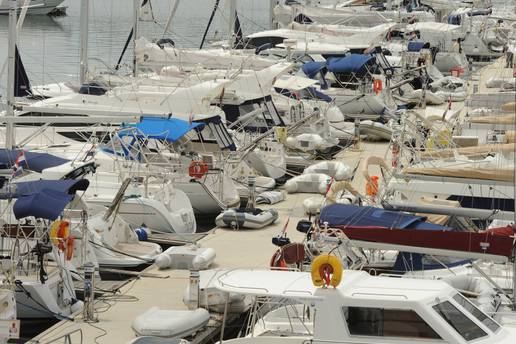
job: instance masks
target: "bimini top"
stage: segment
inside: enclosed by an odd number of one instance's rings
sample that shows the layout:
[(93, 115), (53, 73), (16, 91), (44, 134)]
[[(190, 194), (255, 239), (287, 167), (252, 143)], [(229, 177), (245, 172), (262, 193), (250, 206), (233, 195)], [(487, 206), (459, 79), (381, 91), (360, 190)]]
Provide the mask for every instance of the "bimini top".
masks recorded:
[(337, 58), (331, 59), (327, 62), (328, 70), (334, 73), (344, 73), (348, 74), (353, 73), (358, 74), (362, 74), (366, 72), (368, 67), (373, 65), (377, 62), (375, 56), (368, 54), (351, 54), (341, 58)]
[[(160, 140), (165, 140), (169, 142), (174, 142), (176, 141), (192, 130), (201, 131), (204, 127), (204, 123), (194, 122), (190, 123), (186, 121), (175, 118), (145, 117), (143, 117), (139, 123), (125, 125), (128, 127), (134, 127), (138, 129), (137, 136)], [(133, 134), (123, 131), (120, 134), (120, 136), (128, 136)]]
[(340, 204), (335, 204), (324, 207), (321, 211), (320, 218), (320, 223), (328, 222), (329, 227), (379, 227), (401, 229), (436, 230), (452, 230), (452, 228), (438, 225), (426, 222), (426, 217), (411, 215), (406, 213), (395, 211), (390, 211), (379, 208), (367, 206), (360, 206)]
[(5, 168), (10, 168), (14, 166), (17, 159), (23, 169), (29, 170), (41, 173), (45, 169), (61, 165), (70, 161), (67, 159), (61, 158), (47, 153), (28, 151), (24, 151), (22, 156), (22, 150), (18, 149), (11, 150), (5, 149), (0, 149), (0, 164)]
[(41, 180), (26, 182), (13, 183), (8, 186), (7, 190), (3, 190), (0, 194), (0, 199), (17, 198), (13, 206), (14, 215), (18, 219), (30, 216), (51, 220), (57, 219), (67, 205), (73, 198), (76, 192), (80, 190), (85, 191), (89, 185), (89, 181), (85, 179), (79, 180)]
[(308, 77), (313, 79), (316, 75), (320, 72), (324, 75), (327, 70), (326, 69), (326, 62), (322, 62), (312, 61), (313, 62), (308, 62), (302, 65), (302, 70)]

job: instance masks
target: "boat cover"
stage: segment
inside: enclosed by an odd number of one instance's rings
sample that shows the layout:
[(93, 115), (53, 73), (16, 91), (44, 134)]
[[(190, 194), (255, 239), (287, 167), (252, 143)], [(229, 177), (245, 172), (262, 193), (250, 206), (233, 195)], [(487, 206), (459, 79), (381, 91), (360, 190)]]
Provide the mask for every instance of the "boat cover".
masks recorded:
[[(170, 142), (174, 142), (176, 141), (192, 130), (201, 130), (205, 127), (203, 123), (194, 122), (190, 123), (186, 121), (174, 118), (163, 118), (143, 117), (139, 123), (132, 124), (128, 124), (127, 127), (134, 127), (138, 129), (137, 136), (145, 137), (153, 139), (164, 140)], [(122, 131), (119, 136), (127, 136), (132, 134)]]
[(85, 179), (80, 180), (41, 180), (26, 182), (14, 183), (9, 186), (7, 192), (0, 193), (0, 199), (17, 198), (13, 206), (14, 215), (18, 219), (30, 216), (51, 220), (55, 220), (62, 212), (66, 206), (73, 198), (76, 191), (81, 190), (86, 190), (89, 185), (89, 181)]
[(76, 191), (85, 191), (89, 185), (89, 181), (85, 179), (76, 180), (68, 179), (66, 180), (40, 180), (23, 182), (11, 183), (7, 189), (0, 192), (0, 199), (18, 198), (40, 192), (44, 190), (50, 190), (71, 195), (74, 195)]
[(376, 59), (373, 55), (367, 54), (351, 54), (340, 58), (330, 59), (327, 64), (328, 70), (334, 73), (343, 73), (350, 74), (348, 73), (362, 74), (366, 72), (368, 66), (375, 65)]
[(449, 167), (408, 167), (403, 170), (403, 173), (408, 174), (424, 175), (438, 177), (462, 178), (484, 180), (508, 182), (514, 182), (514, 168), (471, 168), (453, 167), (447, 166)]
[(30, 216), (51, 220), (57, 219), (68, 203), (72, 200), (74, 196), (50, 189), (46, 189), (39, 192), (21, 197), (14, 203), (13, 208), (14, 216), (18, 219)]
[[(20, 164), (23, 169), (34, 171), (40, 173), (45, 169), (61, 165), (69, 161), (68, 159), (61, 158), (47, 153), (27, 151), (23, 151), (24, 160), (21, 160)], [(22, 150), (18, 149), (9, 150), (7, 149), (0, 149), (0, 164), (6, 168), (10, 168), (14, 165), (16, 161), (21, 155)]]
[(410, 41), (407, 48), (409, 52), (418, 52), (423, 49), (427, 49), (430, 48), (430, 44), (426, 42), (414, 41)]
[(320, 223), (328, 222), (329, 227), (377, 227), (403, 229), (434, 230), (452, 230), (452, 228), (425, 222), (427, 218), (423, 216), (417, 216), (402, 212), (394, 211), (390, 211), (379, 208), (367, 206), (360, 206), (340, 204), (333, 204), (325, 207), (321, 210), (320, 219)]

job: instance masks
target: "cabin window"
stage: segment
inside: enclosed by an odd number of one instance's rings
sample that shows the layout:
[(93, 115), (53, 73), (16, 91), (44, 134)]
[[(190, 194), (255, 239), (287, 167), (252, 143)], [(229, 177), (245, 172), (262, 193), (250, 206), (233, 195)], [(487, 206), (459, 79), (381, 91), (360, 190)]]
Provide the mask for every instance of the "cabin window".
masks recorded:
[(443, 302), (438, 304), (433, 307), (436, 312), (466, 340), (469, 341), (483, 337), (488, 335), (482, 329), (469, 318), (458, 309), (454, 305), (448, 301)]
[(393, 337), (437, 339), (442, 339), (415, 311), (409, 310), (394, 309), (359, 307), (345, 307), (344, 311), (350, 335)]
[(467, 299), (461, 294), (456, 294), (453, 298), (457, 303), (465, 309), (472, 315), (476, 318), (490, 330), (496, 332), (500, 327), (500, 325), (496, 323), (493, 319), (488, 316)]

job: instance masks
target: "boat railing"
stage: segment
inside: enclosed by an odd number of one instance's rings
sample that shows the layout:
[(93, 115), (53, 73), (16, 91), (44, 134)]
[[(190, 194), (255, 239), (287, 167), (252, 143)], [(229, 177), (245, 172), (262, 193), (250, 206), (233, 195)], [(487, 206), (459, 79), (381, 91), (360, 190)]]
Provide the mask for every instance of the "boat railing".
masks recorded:
[[(27, 343), (48, 344), (56, 344), (60, 343), (65, 344), (83, 344), (83, 330), (79, 327), (74, 327), (68, 331), (56, 337), (43, 341), (34, 339), (27, 342)], [(76, 341), (77, 337), (78, 337), (79, 341)], [(76, 334), (77, 336), (73, 336)]]

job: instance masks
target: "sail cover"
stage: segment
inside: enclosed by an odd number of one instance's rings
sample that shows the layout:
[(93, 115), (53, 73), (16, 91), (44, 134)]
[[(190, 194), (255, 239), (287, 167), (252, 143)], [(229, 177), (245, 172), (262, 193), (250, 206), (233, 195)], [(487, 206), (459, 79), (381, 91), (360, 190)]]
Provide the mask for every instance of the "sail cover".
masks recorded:
[(411, 215), (406, 213), (395, 211), (390, 211), (379, 208), (366, 206), (361, 207), (352, 205), (334, 204), (323, 208), (320, 215), (320, 223), (328, 222), (329, 227), (378, 227), (403, 229), (408, 228), (412, 229), (445, 230), (450, 230), (452, 228), (425, 222), (427, 217)]
[(16, 161), (23, 155), (24, 158), (21, 167), (24, 169), (33, 171), (41, 173), (45, 169), (61, 165), (69, 161), (69, 160), (62, 158), (46, 153), (39, 152), (25, 151), (18, 149), (11, 150), (5, 149), (0, 149), (0, 165), (4, 168), (10, 168), (14, 166)]
[[(169, 142), (175, 142), (192, 130), (201, 131), (204, 127), (204, 123), (192, 122), (193, 123), (173, 118), (160, 118), (144, 117), (139, 123), (126, 125), (129, 127), (134, 127), (138, 129), (137, 136), (160, 140), (165, 140)], [(129, 133), (122, 131), (119, 136), (133, 135)]]

